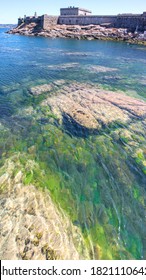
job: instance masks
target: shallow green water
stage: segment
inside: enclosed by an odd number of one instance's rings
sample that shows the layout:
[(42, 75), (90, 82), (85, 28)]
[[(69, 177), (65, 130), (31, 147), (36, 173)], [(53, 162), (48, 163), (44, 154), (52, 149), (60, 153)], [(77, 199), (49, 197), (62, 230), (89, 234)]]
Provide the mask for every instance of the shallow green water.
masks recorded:
[[(9, 35), (5, 34), (4, 30), (0, 30), (0, 138), (0, 145), (1, 167), (6, 159), (18, 154), (17, 160), (23, 167), (25, 185), (31, 183), (39, 187), (48, 188), (54, 201), (68, 214), (72, 222), (81, 229), (92, 259), (141, 259), (146, 257), (146, 141), (145, 133), (146, 129), (145, 124), (139, 119), (129, 124), (115, 123), (103, 128), (95, 134), (89, 133), (85, 135), (80, 133), (67, 130), (65, 126), (58, 124), (57, 117), (48, 109), (42, 108), (41, 103), (46, 97), (45, 93), (37, 98), (29, 94), (30, 87), (63, 79), (68, 83), (72, 82), (99, 84), (102, 88), (117, 91), (124, 91), (127, 95), (146, 100), (146, 48), (119, 43), (96, 41), (83, 41), (26, 37)], [(29, 159), (38, 164), (33, 166), (31, 170), (25, 167)], [(15, 175), (19, 169), (16, 162)], [(131, 133), (127, 137), (127, 131)]]

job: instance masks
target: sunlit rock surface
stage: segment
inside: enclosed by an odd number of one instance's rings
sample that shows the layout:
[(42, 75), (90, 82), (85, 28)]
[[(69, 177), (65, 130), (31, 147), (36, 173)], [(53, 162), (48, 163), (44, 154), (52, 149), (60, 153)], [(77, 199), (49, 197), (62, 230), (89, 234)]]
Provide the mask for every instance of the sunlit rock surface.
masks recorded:
[(138, 118), (140, 117), (144, 120), (146, 116), (146, 102), (135, 99), (120, 93), (107, 91), (99, 88), (94, 87), (90, 85), (86, 85), (76, 83), (72, 83), (72, 84), (64, 86), (56, 92), (56, 96), (49, 97), (44, 101), (43, 101), (42, 105), (49, 105), (53, 113), (57, 115), (60, 120), (66, 125), (75, 124), (83, 127), (89, 129), (95, 130), (99, 130), (102, 126), (106, 126), (113, 122), (119, 122), (123, 123), (130, 122), (134, 117)]
[[(70, 222), (68, 218), (61, 209), (59, 210), (52, 201), (49, 192), (46, 190), (42, 191), (34, 186), (32, 185), (24, 185), (23, 180), (23, 174), (20, 169), (15, 176), (16, 168), (15, 163), (17, 159), (17, 168), (21, 168), (20, 164), (18, 164), (20, 158), (15, 156), (11, 160), (7, 160), (1, 171), (7, 170), (0, 178), (0, 186), (1, 190), (0, 199), (0, 211), (1, 215), (0, 228), (0, 257), (2, 260), (17, 259), (32, 260), (61, 259), (65, 260), (70, 259), (85, 259), (89, 257), (86, 251), (82, 235), (79, 229)], [(34, 164), (33, 162), (28, 162), (26, 168), (28, 168)], [(75, 247), (79, 247), (80, 254)]]
[(140, 43), (145, 44), (145, 41), (143, 37), (142, 38), (140, 37), (138, 32), (136, 33), (128, 32), (127, 29), (123, 28), (111, 28), (107, 26), (93, 25), (82, 26), (76, 25), (51, 25), (46, 29), (41, 29), (36, 23), (32, 23), (26, 24), (25, 23), (9, 31), (8, 32), (8, 33), (13, 34), (18, 34), (30, 36), (38, 36), (54, 38), (58, 37), (61, 38), (83, 39), (91, 40), (95, 39), (120, 41), (127, 41), (131, 43)]

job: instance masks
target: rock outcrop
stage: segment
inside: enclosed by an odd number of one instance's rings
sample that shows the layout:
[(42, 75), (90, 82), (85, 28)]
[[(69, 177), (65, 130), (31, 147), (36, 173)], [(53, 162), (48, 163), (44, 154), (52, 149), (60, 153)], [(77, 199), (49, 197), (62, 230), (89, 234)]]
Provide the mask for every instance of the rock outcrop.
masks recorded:
[(129, 32), (128, 33), (127, 29), (121, 28), (111, 28), (107, 26), (99, 25), (90, 25), (86, 26), (72, 25), (51, 25), (47, 29), (47, 30), (39, 28), (41, 27), (36, 24), (38, 23), (31, 23), (27, 24), (22, 24), (19, 26), (7, 32), (10, 34), (18, 34), (32, 36), (40, 36), (52, 38), (57, 38), (55, 37), (64, 38), (84, 39), (91, 40), (96, 39), (107, 40), (124, 41), (132, 43), (137, 43), (146, 44), (145, 40), (144, 39), (141, 35), (141, 34)]

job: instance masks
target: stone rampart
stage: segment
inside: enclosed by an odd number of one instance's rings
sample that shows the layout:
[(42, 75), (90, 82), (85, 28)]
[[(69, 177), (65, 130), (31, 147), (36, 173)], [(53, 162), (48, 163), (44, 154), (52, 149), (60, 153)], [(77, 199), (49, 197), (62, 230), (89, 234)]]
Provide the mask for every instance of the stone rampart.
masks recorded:
[(91, 24), (98, 25), (106, 23), (106, 24), (108, 23), (114, 25), (116, 21), (117, 17), (118, 16), (60, 16), (58, 22), (59, 24), (74, 25), (89, 25)]
[(118, 28), (127, 28), (134, 32), (135, 30), (139, 31), (143, 31), (146, 30), (146, 16), (140, 15), (136, 15), (124, 16), (121, 15), (117, 16), (117, 19), (115, 23), (115, 27)]
[(26, 23), (27, 24), (33, 22), (37, 23), (40, 27), (44, 29), (48, 29), (51, 26), (59, 24), (72, 25), (91, 25), (89, 24), (97, 25), (106, 24), (111, 27), (120, 28), (126, 28), (133, 32), (136, 30), (137, 31), (142, 31), (142, 32), (146, 30), (146, 13), (141, 14), (143, 15), (139, 14), (140, 15), (128, 14), (126, 15), (124, 14), (112, 16), (97, 16), (92, 15), (84, 16), (80, 15), (78, 16), (74, 15), (70, 16), (50, 16), (46, 14), (38, 17), (27, 17), (23, 19), (19, 18), (18, 21), (18, 26), (22, 24), (22, 23)]
[(137, 30), (142, 31), (146, 30), (146, 16), (142, 15), (120, 15), (116, 16), (60, 16), (58, 20), (59, 25), (60, 24), (73, 25), (88, 25), (93, 24), (95, 25), (108, 24), (112, 27), (119, 28), (127, 28), (132, 31), (133, 31)]
[(50, 16), (46, 14), (43, 15), (38, 17), (31, 17), (19, 18), (18, 21), (18, 26), (19, 26), (23, 23), (28, 24), (33, 23), (37, 23), (39, 26), (40, 27), (44, 29), (47, 29), (49, 26), (58, 24), (58, 18), (60, 17), (56, 16)]
[(31, 23), (35, 23), (39, 24), (41, 20), (41, 17), (37, 17), (33, 16), (31, 17), (19, 18), (18, 21), (18, 26), (22, 24), (23, 23), (27, 24)]
[(56, 16), (50, 16), (46, 14), (42, 16), (41, 17), (41, 27), (44, 29), (48, 29), (50, 26), (58, 24), (58, 18), (60, 17)]

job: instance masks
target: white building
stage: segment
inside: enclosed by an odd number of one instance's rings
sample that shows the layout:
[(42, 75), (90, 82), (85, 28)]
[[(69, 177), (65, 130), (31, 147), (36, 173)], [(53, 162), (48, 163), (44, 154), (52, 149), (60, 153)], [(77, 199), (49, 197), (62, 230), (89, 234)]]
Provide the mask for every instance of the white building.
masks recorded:
[(60, 11), (60, 16), (81, 16), (79, 15), (85, 16), (90, 15), (93, 13), (89, 10), (77, 7), (71, 7), (71, 6), (67, 8), (61, 8)]

